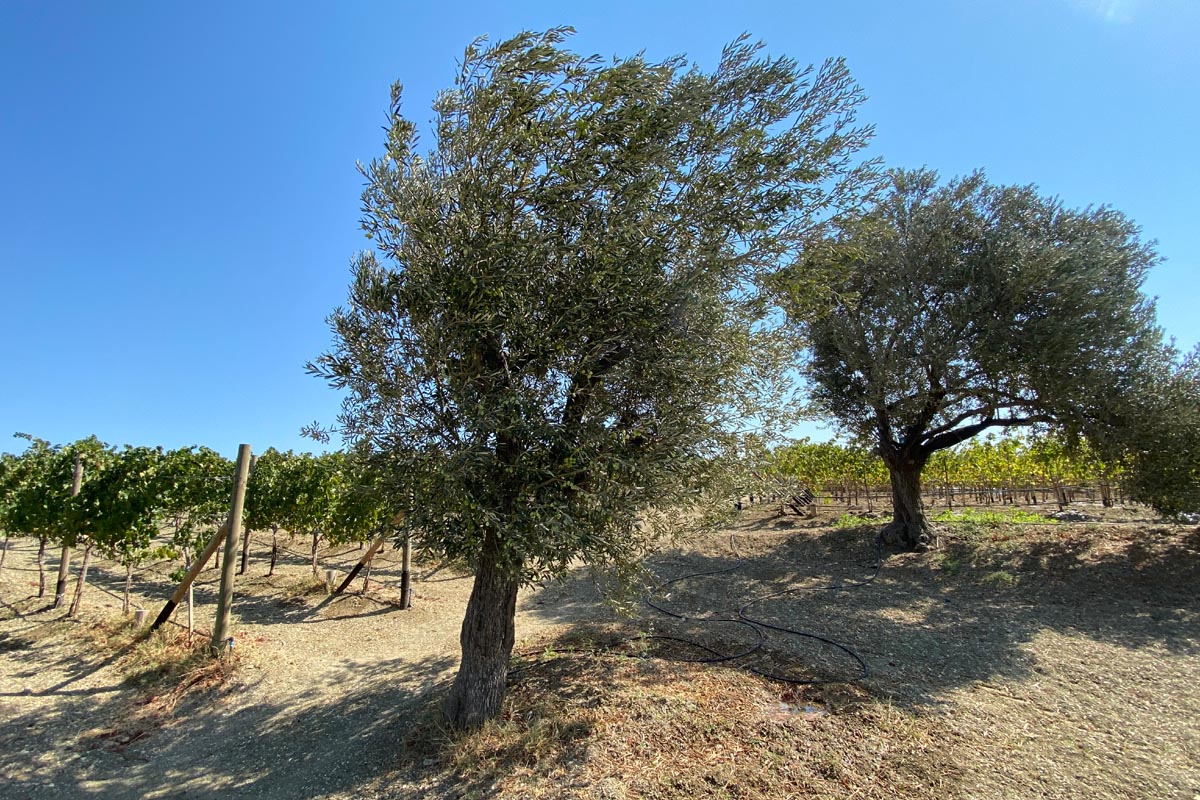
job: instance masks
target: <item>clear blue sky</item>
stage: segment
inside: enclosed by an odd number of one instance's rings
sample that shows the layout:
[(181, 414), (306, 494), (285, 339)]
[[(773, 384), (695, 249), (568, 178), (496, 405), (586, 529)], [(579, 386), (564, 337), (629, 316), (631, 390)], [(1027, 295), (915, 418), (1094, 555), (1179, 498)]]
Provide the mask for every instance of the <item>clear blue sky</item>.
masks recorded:
[(232, 455), (238, 443), (312, 449), (298, 429), (313, 419), (331, 423), (339, 406), (335, 393), (302, 369), (330, 343), (324, 317), (345, 298), (350, 256), (367, 244), (358, 228), (360, 179), (354, 165), (380, 153), (390, 83), (404, 82), (408, 115), (425, 122), (434, 92), (452, 81), (455, 60), (470, 39), (570, 23), (578, 29), (574, 49), (610, 55), (644, 50), (653, 58), (682, 52), (711, 68), (724, 44), (744, 30), (766, 41), (770, 51), (812, 61), (841, 54), (870, 97), (862, 116), (878, 129), (872, 150), (896, 166), (930, 165), (949, 177), (982, 166), (997, 183), (1034, 183), (1072, 205), (1111, 203), (1137, 220), (1166, 260), (1149, 282), (1165, 330), (1188, 349), (1200, 339), (1200, 236), (1196, 192), (1200, 174), (1200, 3), (1190, 0), (963, 0), (959, 2), (601, 3), (78, 3), (8, 0), (0, 5), (0, 343), (0, 449), (20, 449), (8, 433), (23, 430), (59, 443), (93, 433), (112, 443), (207, 445)]

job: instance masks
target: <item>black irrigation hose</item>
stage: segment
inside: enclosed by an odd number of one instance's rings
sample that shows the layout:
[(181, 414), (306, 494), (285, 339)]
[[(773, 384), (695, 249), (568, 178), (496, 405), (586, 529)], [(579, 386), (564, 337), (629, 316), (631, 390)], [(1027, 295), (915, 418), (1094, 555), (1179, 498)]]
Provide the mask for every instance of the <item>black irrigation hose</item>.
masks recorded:
[[(865, 579), (818, 586), (789, 587), (757, 597), (739, 608), (736, 617), (689, 617), (647, 598), (646, 604), (663, 614), (682, 621), (693, 621), (703, 623), (740, 623), (752, 628), (756, 635), (756, 642), (741, 652), (729, 654), (687, 638), (662, 635), (648, 635), (641, 638), (680, 643), (711, 654), (709, 658), (681, 659), (689, 663), (719, 663), (736, 661), (760, 651), (765, 645), (764, 631), (768, 630), (814, 640), (840, 651), (856, 661), (861, 674), (849, 680), (862, 680), (869, 676), (869, 668), (865, 659), (851, 647), (819, 634), (779, 625), (751, 616), (746, 611), (752, 607), (794, 592), (853, 589), (867, 585), (878, 577), (882, 564), (882, 540), (876, 536), (874, 566), (871, 574)], [(737, 551), (735, 534), (730, 535), (730, 547), (736, 559), (732, 565), (719, 569), (686, 574), (658, 583), (651, 591), (652, 595), (671, 585), (684, 580), (730, 573), (744, 566), (747, 562)], [(818, 685), (844, 681), (814, 678), (801, 678), (770, 672), (745, 663), (745, 669), (768, 679), (796, 685)]]

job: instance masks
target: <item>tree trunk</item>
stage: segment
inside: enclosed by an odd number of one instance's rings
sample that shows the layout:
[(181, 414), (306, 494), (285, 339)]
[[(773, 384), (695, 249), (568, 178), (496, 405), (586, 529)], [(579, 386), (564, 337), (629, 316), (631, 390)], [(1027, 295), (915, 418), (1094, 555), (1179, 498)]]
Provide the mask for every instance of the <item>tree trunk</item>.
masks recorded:
[(238, 574), (243, 576), (247, 569), (251, 530), (247, 527), (243, 533), (243, 539), (242, 543), (240, 564)]
[(2, 570), (6, 559), (9, 546), (9, 541), (10, 535), (6, 530), (3, 549), (0, 553), (0, 570)]
[(893, 504), (893, 521), (883, 528), (881, 535), (886, 544), (907, 550), (924, 551), (936, 545), (936, 535), (926, 519), (921, 493), (920, 475), (925, 458), (909, 459), (901, 455), (893, 459), (884, 459), (889, 469)]
[(89, 543), (85, 548), (79, 574), (77, 581), (73, 599), (68, 612), (68, 616), (73, 618), (77, 616), (81, 603), (82, 596), (86, 585), (86, 577), (90, 560), (90, 554), (93, 547)]
[(64, 545), (61, 549), (57, 580), (56, 581), (55, 598), (53, 604), (53, 608), (57, 608), (61, 606), (64, 601), (66, 593), (66, 588), (69, 577), (69, 565), (71, 552), (71, 548)]
[(267, 578), (273, 576), (274, 569), (275, 569), (278, 551), (278, 528), (273, 526), (272, 533), (272, 545), (269, 570)]
[(316, 529), (312, 533), (312, 540), (311, 559), (312, 573), (314, 577), (319, 577), (318, 560), (318, 548), (320, 533)]
[(406, 609), (411, 608), (412, 604), (411, 569), (411, 534), (406, 533), (402, 547), (401, 603), (401, 608)]
[(475, 730), (500, 713), (506, 687), (509, 661), (515, 638), (514, 626), (518, 581), (502, 572), (500, 564), (500, 544), (495, 533), (488, 533), (485, 537), (472, 591), (467, 607), (460, 637), (463, 659), (443, 709), (450, 725), (459, 730)]
[(372, 556), (366, 563), (364, 571), (364, 577), (362, 589), (362, 593), (369, 591), (369, 578), (374, 556)]
[(39, 585), (38, 598), (44, 597), (46, 588), (45, 561), (46, 537), (43, 536), (39, 538), (39, 546), (37, 554), (37, 561), (39, 576)]
[(123, 614), (128, 615), (130, 611), (131, 577), (132, 579), (132, 564), (130, 563), (125, 565), (126, 569), (123, 603)]

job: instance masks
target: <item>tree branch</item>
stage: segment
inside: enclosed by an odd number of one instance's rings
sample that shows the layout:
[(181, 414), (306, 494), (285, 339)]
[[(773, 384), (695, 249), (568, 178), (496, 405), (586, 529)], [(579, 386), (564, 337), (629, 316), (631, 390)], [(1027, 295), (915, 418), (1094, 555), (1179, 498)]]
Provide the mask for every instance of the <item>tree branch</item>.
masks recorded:
[(925, 441), (923, 446), (930, 452), (948, 448), (967, 440), (990, 427), (1011, 427), (1026, 426), (1041, 423), (1049, 424), (1055, 422), (1054, 418), (1048, 415), (1035, 415), (1027, 417), (997, 418), (990, 418), (978, 423), (945, 433)]

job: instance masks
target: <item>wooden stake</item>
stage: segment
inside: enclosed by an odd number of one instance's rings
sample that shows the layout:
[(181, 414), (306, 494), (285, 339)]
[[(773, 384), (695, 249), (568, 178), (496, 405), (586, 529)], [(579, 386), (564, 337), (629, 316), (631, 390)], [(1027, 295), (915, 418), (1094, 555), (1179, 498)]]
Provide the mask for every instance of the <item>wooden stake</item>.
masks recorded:
[(191, 598), (190, 589), (193, 582), (202, 570), (205, 565), (224, 541), (229, 531), (229, 524), (228, 519), (217, 531), (204, 550), (192, 564), (190, 568), (150, 628), (151, 632), (156, 630), (169, 619), (175, 609), (185, 596)]
[(338, 587), (332, 592), (332, 596), (336, 596), (340, 594), (347, 588), (364, 566), (376, 553), (385, 542), (387, 538), (386, 535), (377, 538), (351, 571)]
[[(69, 565), (71, 553), (71, 549), (69, 545), (64, 544), (61, 551), (53, 608), (57, 608), (61, 605), (65, 598), (66, 587), (69, 575)], [(71, 496), (74, 497), (78, 495), (81, 489), (83, 471), (81, 454), (76, 453), (75, 457)]]
[(233, 499), (228, 524), (228, 531), (225, 541), (224, 558), (216, 615), (210, 647), (213, 654), (217, 654), (225, 647), (227, 634), (229, 630), (233, 596), (234, 573), (237, 542), (241, 534), (245, 494), (251, 459), (251, 447), (247, 444), (240, 444), (238, 454)]

